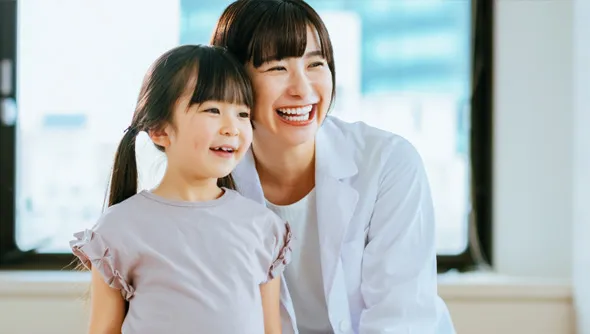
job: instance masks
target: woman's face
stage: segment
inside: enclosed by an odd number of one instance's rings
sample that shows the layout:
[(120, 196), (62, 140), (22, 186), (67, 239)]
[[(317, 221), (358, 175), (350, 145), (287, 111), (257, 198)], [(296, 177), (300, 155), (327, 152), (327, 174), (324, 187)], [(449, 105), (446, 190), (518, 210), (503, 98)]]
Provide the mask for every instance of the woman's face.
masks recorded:
[(288, 58), (266, 62), (256, 69), (251, 63), (247, 64), (247, 69), (253, 83), (255, 99), (255, 106), (252, 114), (255, 127), (254, 135), (258, 142), (268, 140), (283, 146), (296, 146), (314, 139), (316, 132), (326, 116), (330, 105), (333, 86), (331, 72), (326, 61), (321, 54), (321, 48), (317, 32), (313, 28), (308, 26), (307, 33), (307, 46), (303, 56), (296, 58)]

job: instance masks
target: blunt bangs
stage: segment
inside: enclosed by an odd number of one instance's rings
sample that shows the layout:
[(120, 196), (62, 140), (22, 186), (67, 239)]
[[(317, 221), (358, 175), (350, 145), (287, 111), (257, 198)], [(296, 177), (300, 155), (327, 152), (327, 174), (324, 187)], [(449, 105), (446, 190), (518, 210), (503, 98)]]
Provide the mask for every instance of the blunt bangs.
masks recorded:
[(298, 2), (294, 2), (284, 1), (276, 4), (268, 9), (266, 14), (261, 19), (252, 34), (252, 39), (246, 56), (252, 63), (254, 67), (258, 67), (268, 61), (279, 60), (292, 57), (302, 57), (305, 52), (307, 44), (307, 28), (310, 27), (318, 33), (322, 57), (329, 63), (333, 63), (332, 48), (328, 33), (321, 20), (314, 11)]
[(196, 83), (193, 94), (191, 99), (191, 103), (198, 104), (208, 101), (216, 101), (234, 104), (244, 105), (251, 109), (253, 108), (254, 102), (251, 83), (243, 66), (226, 51), (224, 50), (220, 57), (219, 49), (209, 48), (211, 49), (202, 49), (198, 58), (198, 64), (195, 69), (197, 73), (196, 76)]

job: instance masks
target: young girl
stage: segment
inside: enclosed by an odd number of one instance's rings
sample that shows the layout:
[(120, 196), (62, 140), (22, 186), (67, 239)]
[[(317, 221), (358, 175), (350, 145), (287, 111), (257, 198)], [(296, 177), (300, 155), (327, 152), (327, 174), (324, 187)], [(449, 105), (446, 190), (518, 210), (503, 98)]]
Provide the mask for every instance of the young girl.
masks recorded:
[[(93, 228), (76, 234), (71, 244), (74, 254), (92, 271), (90, 333), (148, 334), (153, 333), (186, 333), (245, 334), (280, 333), (279, 299), (280, 275), (289, 260), (291, 235), (289, 225), (263, 206), (237, 194), (230, 173), (248, 149), (252, 139), (250, 113), (253, 103), (250, 82), (242, 66), (222, 48), (188, 45), (169, 50), (155, 62), (145, 77), (133, 118), (118, 147), (114, 164), (108, 208)], [(135, 138), (140, 131), (146, 131), (153, 142), (167, 157), (167, 167), (161, 183), (154, 190), (137, 192), (137, 170), (135, 154)]]

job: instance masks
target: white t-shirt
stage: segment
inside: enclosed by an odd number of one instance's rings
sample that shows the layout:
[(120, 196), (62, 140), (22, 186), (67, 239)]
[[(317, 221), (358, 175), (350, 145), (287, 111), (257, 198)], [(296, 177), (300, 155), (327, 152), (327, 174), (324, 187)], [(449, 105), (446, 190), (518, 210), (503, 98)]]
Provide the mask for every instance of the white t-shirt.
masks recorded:
[(293, 204), (284, 206), (276, 205), (266, 201), (268, 207), (284, 220), (289, 222), (293, 233), (291, 262), (286, 268), (284, 274), (293, 303), (299, 334), (325, 334), (333, 332), (329, 319), (323, 285), (320, 260), (320, 251), (315, 190), (313, 190), (300, 201)]

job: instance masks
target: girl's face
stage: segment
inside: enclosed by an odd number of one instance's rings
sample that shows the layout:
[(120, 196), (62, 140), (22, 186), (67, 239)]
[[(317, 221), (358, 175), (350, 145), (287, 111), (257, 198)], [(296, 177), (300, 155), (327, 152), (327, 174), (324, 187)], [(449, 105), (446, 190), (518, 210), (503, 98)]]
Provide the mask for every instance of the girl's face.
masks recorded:
[(168, 125), (163, 129), (150, 135), (155, 143), (164, 147), (168, 162), (168, 168), (175, 168), (188, 177), (198, 179), (213, 178), (220, 178), (230, 174), (248, 149), (252, 140), (252, 127), (250, 121), (250, 111), (247, 106), (215, 101), (207, 101), (200, 104), (193, 104), (189, 108), (190, 94), (186, 94), (177, 101), (174, 108), (173, 119), (173, 124)]
[(316, 132), (326, 116), (330, 105), (333, 86), (331, 72), (326, 61), (322, 56), (319, 37), (315, 29), (308, 26), (307, 33), (307, 46), (303, 56), (269, 61), (256, 68), (251, 63), (247, 63), (247, 69), (252, 81), (255, 98), (254, 121), (256, 138), (260, 141), (271, 141), (284, 146), (296, 146), (314, 139)]

